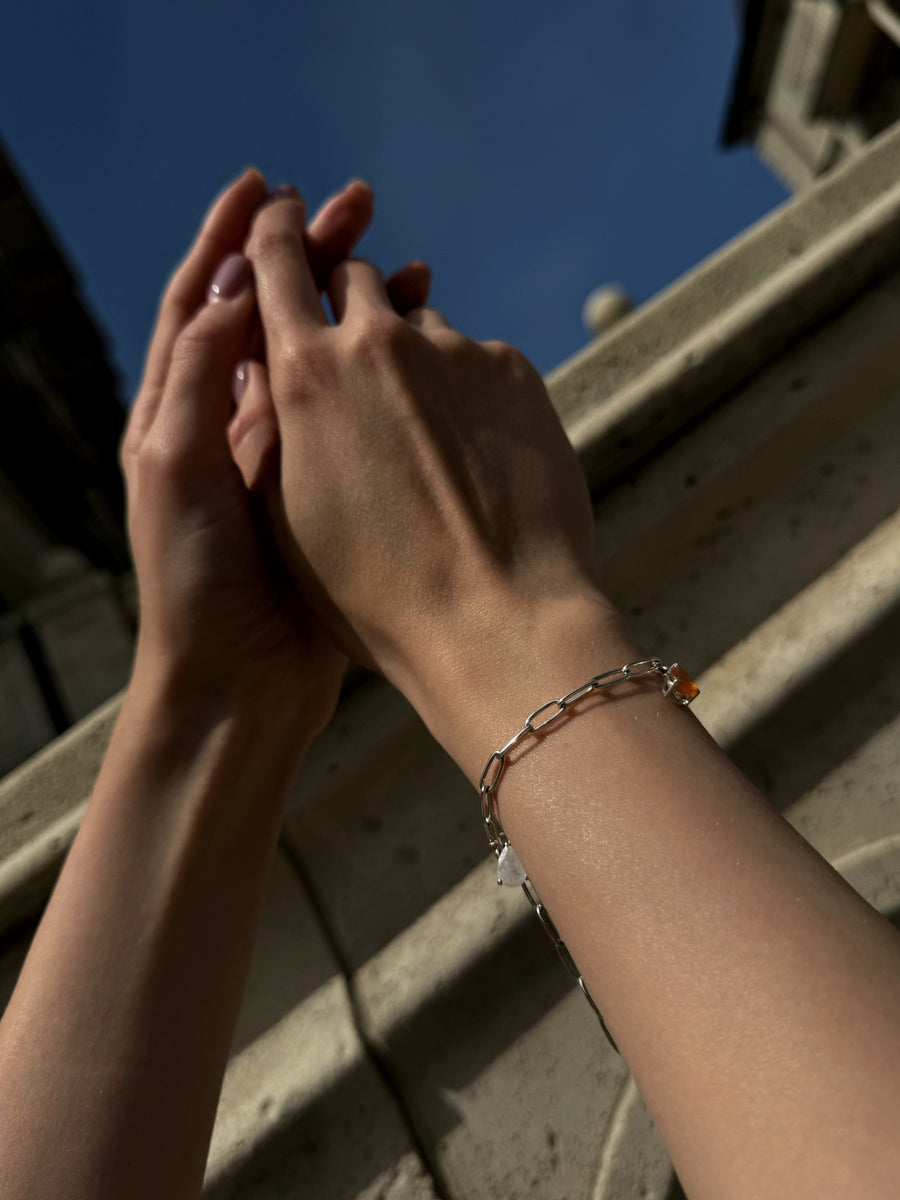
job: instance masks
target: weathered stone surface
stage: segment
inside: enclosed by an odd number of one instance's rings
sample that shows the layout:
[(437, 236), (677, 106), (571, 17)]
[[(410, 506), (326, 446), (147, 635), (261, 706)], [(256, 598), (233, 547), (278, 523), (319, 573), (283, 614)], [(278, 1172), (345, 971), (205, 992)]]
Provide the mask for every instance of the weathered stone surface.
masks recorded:
[(0, 862), (25, 846), (31, 838), (74, 810), (89, 797), (121, 706), (121, 696), (115, 696), (53, 742), (40, 753), (0, 780)]
[(113, 579), (105, 573), (92, 572), (86, 576), (48, 593), (31, 602), (26, 609), (29, 618), (39, 635), (69, 712), (76, 720), (85, 716), (125, 686), (129, 678), (133, 654), (133, 630), (120, 601)]
[[(720, 661), (703, 678), (708, 690), (698, 702), (699, 714), (741, 767), (756, 781), (780, 810), (789, 809), (895, 716), (899, 708), (896, 679), (900, 641), (900, 580), (897, 573), (900, 522), (895, 516), (878, 527), (851, 552)], [(877, 830), (863, 826), (862, 807), (848, 819), (862, 837), (874, 836)], [(711, 690), (724, 697), (715, 711), (702, 708)], [(848, 805), (853, 806), (852, 793), (847, 793)]]
[[(900, 383), (900, 366), (894, 348), (896, 323), (900, 316), (900, 281), (887, 283), (877, 294), (815, 335), (822, 353), (821, 375), (793, 377), (811, 392), (806, 406), (721, 472), (709, 473), (687, 489), (671, 468), (668, 449), (598, 507), (598, 537), (602, 576), (612, 597), (630, 617), (648, 652), (679, 660), (695, 678), (832, 566), (900, 506), (900, 481), (893, 448), (900, 443), (900, 413), (895, 399)], [(696, 432), (696, 446), (701, 462), (715, 453), (716, 437), (727, 424), (726, 411), (763, 395), (772, 377), (779, 383), (791, 369), (793, 352), (754, 380)], [(630, 495), (641, 495), (647, 482), (656, 501), (638, 523), (632, 515), (624, 518), (635, 535), (626, 541), (615, 530)], [(685, 469), (693, 433), (671, 448), (681, 469)], [(663, 481), (669, 482), (670, 505), (662, 505)], [(611, 529), (611, 553), (604, 552), (604, 529)]]
[(629, 1078), (622, 1089), (609, 1125), (597, 1175), (590, 1200), (678, 1200), (673, 1194), (673, 1170), (667, 1153), (633, 1080)]
[(40, 913), (54, 886), (66, 856), (77, 833), (86, 808), (86, 802), (64, 812), (55, 822), (36, 830), (29, 840), (17, 850), (0, 861), (0, 929), (6, 930), (27, 921)]
[(0, 626), (0, 743), (0, 778), (53, 738), (55, 731), (26, 654), (18, 638), (5, 634)]
[(445, 1193), (454, 1197), (587, 1196), (602, 1146), (602, 1129), (626, 1074), (623, 1064), (608, 1044), (592, 1011), (570, 980), (520, 891), (497, 887), (494, 860), (491, 856), (358, 971), (352, 984), (365, 1033), (405, 1100), (419, 1139), (437, 1163)]
[(456, 766), (436, 744), (406, 703), (383, 681), (371, 679), (342, 711), (337, 720), (347, 752), (332, 761), (339, 765), (328, 783), (314, 762), (314, 778), (321, 781), (312, 803), (302, 799), (309, 778), (304, 768), (292, 799), (284, 836), (303, 867), (304, 874), (321, 908), (325, 910), (343, 962), (352, 970), (364, 963), (486, 857), (487, 845), (480, 822), (478, 796)]
[(260, 930), (219, 1107), (209, 1159), (205, 1195), (217, 1199), (272, 1200), (304, 1194), (336, 1199), (373, 1200), (389, 1196), (399, 1200), (430, 1200), (435, 1195), (427, 1172), (411, 1143), (396, 1104), (364, 1050), (356, 1030), (345, 983), (302, 888), (284, 854), (279, 854), (269, 882)]
[(837, 859), (833, 865), (851, 886), (870, 904), (889, 917), (895, 925), (900, 924), (900, 834), (895, 833), (884, 838), (859, 846)]
[(844, 860), (856, 851), (900, 836), (900, 692), (896, 684), (900, 656), (896, 654), (890, 678), (881, 681), (882, 696), (892, 687), (894, 704), (885, 710), (885, 720), (863, 743), (831, 770), (825, 771), (814, 787), (790, 806), (784, 814), (816, 849), (831, 861)]

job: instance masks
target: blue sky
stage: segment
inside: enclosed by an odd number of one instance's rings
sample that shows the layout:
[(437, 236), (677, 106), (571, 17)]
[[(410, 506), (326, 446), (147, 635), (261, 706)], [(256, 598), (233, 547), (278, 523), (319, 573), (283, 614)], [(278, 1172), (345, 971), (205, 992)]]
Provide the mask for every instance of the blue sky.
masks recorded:
[(136, 385), (159, 292), (214, 193), (250, 162), (276, 182), (293, 181), (314, 205), (352, 176), (362, 175), (376, 188), (376, 222), (361, 251), (388, 271), (417, 256), (435, 270), (433, 300), (461, 330), (477, 338), (498, 337), (518, 345), (546, 372), (585, 344), (581, 306), (594, 286), (619, 281), (640, 303), (785, 199), (785, 192), (747, 149), (723, 152), (716, 147), (737, 48), (737, 16), (728, 0), (586, 2), (357, 0), (313, 5), (267, 0), (239, 4), (231, 0), (85, 0), (80, 4), (32, 0), (4, 12), (4, 67), (0, 79), (0, 134), (84, 281), (87, 296), (108, 333), (128, 403)]

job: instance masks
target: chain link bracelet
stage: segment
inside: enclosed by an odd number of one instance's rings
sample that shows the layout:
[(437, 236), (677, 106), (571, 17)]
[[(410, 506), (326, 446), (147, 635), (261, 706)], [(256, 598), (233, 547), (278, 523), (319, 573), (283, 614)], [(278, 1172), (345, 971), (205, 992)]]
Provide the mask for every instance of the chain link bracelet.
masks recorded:
[(661, 676), (663, 695), (683, 706), (689, 705), (699, 693), (699, 689), (677, 662), (666, 668), (658, 657), (633, 661), (618, 669), (598, 675), (561, 698), (549, 701), (531, 714), (523, 727), (503, 748), (492, 753), (482, 773), (479, 783), (482, 819), (490, 846), (498, 861), (497, 880), (500, 885), (521, 887), (565, 966), (597, 1016), (603, 1030), (614, 1049), (618, 1049), (574, 961), (527, 875), (500, 822), (496, 804), (496, 792), (510, 752), (529, 736), (550, 728), (573, 707), (600, 690), (629, 680), (651, 675)]

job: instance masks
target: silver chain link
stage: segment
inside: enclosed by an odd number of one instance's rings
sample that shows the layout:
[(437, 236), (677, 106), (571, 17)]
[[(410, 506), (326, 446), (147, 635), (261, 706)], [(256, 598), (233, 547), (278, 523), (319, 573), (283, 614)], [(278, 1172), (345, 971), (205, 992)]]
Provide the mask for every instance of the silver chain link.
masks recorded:
[[(549, 729), (573, 707), (598, 691), (632, 679), (653, 675), (661, 676), (663, 695), (685, 707), (696, 698), (698, 691), (676, 662), (666, 668), (658, 658), (647, 658), (629, 663), (620, 668), (598, 675), (561, 698), (549, 701), (531, 714), (523, 727), (503, 748), (492, 753), (486, 764), (479, 781), (482, 820), (490, 846), (499, 861), (504, 852), (514, 852), (500, 821), (496, 804), (495, 794), (511, 751), (529, 736)], [(575, 981), (598, 1018), (604, 1032), (614, 1049), (618, 1049), (573, 959), (531, 882), (523, 872), (522, 889), (567, 970)], [(498, 883), (504, 883), (498, 866)]]

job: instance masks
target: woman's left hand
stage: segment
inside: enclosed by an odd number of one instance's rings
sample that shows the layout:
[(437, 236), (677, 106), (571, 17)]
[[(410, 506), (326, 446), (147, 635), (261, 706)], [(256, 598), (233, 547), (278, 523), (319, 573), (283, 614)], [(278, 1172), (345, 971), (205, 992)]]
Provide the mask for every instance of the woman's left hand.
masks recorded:
[[(256, 301), (250, 265), (240, 253), (256, 211), (269, 199), (264, 178), (250, 169), (225, 191), (211, 209), (195, 243), (165, 291), (140, 388), (120, 450), (128, 497), (128, 522), (140, 597), (140, 624), (134, 679), (152, 678), (228, 705), (239, 696), (253, 700), (265, 697), (302, 713), (314, 733), (332, 713), (346, 661), (316, 624), (283, 569), (274, 542), (280, 486), (280, 441), (264, 365), (245, 364), (244, 394), (235, 414), (233, 395), (234, 370), (250, 355), (255, 335)], [(323, 287), (335, 264), (347, 256), (372, 220), (372, 192), (356, 182), (326, 204), (308, 228), (304, 241)], [(398, 274), (400, 291), (427, 291), (427, 273), (414, 267)]]

